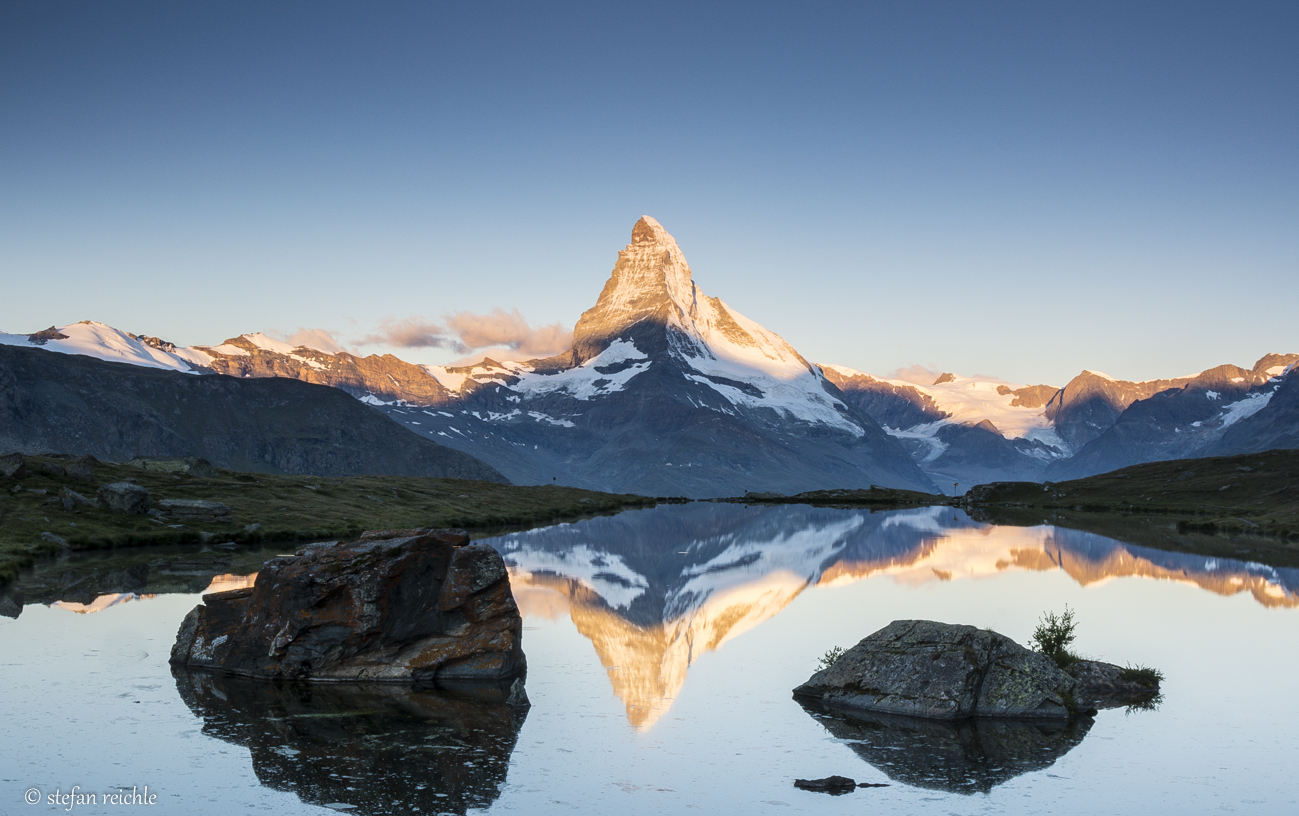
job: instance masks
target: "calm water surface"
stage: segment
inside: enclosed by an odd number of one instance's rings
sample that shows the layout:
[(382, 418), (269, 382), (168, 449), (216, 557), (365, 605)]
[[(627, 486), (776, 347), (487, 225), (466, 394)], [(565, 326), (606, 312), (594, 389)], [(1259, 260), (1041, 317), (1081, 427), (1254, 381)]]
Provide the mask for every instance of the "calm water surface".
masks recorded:
[[(1299, 697), (1292, 692), (1299, 663), (1299, 571), (1158, 551), (1057, 527), (992, 527), (945, 508), (874, 513), (793, 506), (773, 508), (696, 504), (636, 511), (492, 539), (507, 560), (524, 619), (532, 708), (522, 715), (489, 700), (389, 689), (278, 686), (172, 672), (165, 661), (179, 622), (224, 565), (256, 562), (251, 555), (195, 554), (190, 575), (155, 552), (141, 554), (135, 567), (87, 558), (44, 569), (17, 618), (0, 617), (0, 814), (60, 812), (189, 814), (276, 813), (771, 813), (1299, 813), (1291, 771), (1299, 762)], [(956, 728), (916, 722), (853, 723), (811, 714), (790, 696), (828, 648), (851, 645), (896, 618), (924, 618), (989, 627), (1025, 643), (1042, 611), (1077, 610), (1079, 652), (1098, 659), (1155, 666), (1167, 675), (1157, 711), (1108, 710), (1066, 733), (1018, 725)], [(51, 805), (45, 797), (74, 787), (97, 794), (150, 787), (152, 806)], [(834, 774), (890, 785), (836, 797), (796, 790), (792, 779)], [(247, 580), (244, 573), (216, 578), (219, 589)], [(135, 590), (88, 594), (117, 581)], [(28, 789), (40, 790), (38, 805), (23, 802)]]

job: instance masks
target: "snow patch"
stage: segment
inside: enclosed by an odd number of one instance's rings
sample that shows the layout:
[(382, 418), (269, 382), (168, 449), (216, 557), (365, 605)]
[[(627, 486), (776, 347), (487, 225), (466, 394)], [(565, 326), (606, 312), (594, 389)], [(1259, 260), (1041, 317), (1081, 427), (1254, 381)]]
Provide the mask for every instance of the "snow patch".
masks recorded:
[(901, 439), (919, 439), (930, 446), (930, 450), (923, 458), (919, 464), (927, 464), (933, 462), (947, 450), (949, 445), (936, 437), (937, 431), (949, 423), (941, 420), (930, 423), (914, 426), (908, 429), (895, 429), (888, 426), (883, 426), (883, 430), (889, 435)]
[(126, 363), (143, 367), (173, 370), (193, 374), (195, 366), (205, 366), (212, 360), (211, 356), (199, 350), (178, 348), (174, 352), (155, 347), (132, 335), (104, 324), (90, 321), (84, 321), (56, 329), (67, 339), (51, 339), (42, 344), (32, 343), (28, 335), (0, 333), (0, 345), (7, 345), (40, 348), (53, 352), (86, 356), (112, 362)]
[[(538, 374), (526, 369), (520, 373), (520, 380), (512, 389), (527, 397), (536, 397), (562, 391), (575, 399), (586, 400), (623, 390), (631, 379), (649, 368), (650, 362), (631, 341), (619, 340), (613, 343), (600, 354), (577, 367), (553, 374)], [(597, 368), (631, 362), (629, 366), (611, 374), (600, 373)]]
[(529, 411), (528, 415), (538, 422), (546, 422), (558, 426), (569, 428), (575, 427), (575, 423), (569, 420), (558, 419), (537, 411)]
[(425, 365), (421, 367), (436, 380), (442, 386), (453, 393), (459, 393), (468, 377), (468, 373), (458, 373), (449, 371), (446, 366), (437, 366)]
[(1252, 393), (1243, 399), (1225, 406), (1221, 415), (1222, 421), (1221, 427), (1225, 428), (1253, 415), (1268, 405), (1275, 391), (1269, 391), (1265, 393)]

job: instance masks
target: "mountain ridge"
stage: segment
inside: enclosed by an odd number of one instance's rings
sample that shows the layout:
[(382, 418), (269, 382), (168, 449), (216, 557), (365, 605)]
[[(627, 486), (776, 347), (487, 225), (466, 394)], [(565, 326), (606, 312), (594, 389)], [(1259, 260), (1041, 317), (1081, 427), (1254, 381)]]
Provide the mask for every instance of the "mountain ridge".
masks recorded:
[(416, 365), (389, 354), (364, 356), (291, 345), (259, 333), (241, 335), (214, 346), (179, 347), (155, 337), (131, 334), (89, 321), (26, 335), (0, 335), (0, 344), (24, 345), (200, 375), (219, 373), (243, 379), (284, 378), (333, 387), (387, 413), (410, 431), (483, 459), (517, 482), (566, 481), (595, 489), (697, 496), (869, 486), (930, 490), (938, 483), (952, 492), (987, 481), (1072, 478), (1155, 458), (1244, 452), (1259, 444), (1299, 445), (1289, 406), (1299, 400), (1280, 384), (1292, 376), (1299, 354), (1268, 353), (1248, 369), (1229, 364), (1184, 377), (1132, 382), (1085, 369), (1062, 387), (944, 374), (928, 386), (875, 376), (840, 365), (810, 363), (783, 338), (702, 292), (678, 243), (655, 219), (639, 218), (593, 306), (581, 314), (568, 352), (521, 362), (489, 360), (462, 366)]

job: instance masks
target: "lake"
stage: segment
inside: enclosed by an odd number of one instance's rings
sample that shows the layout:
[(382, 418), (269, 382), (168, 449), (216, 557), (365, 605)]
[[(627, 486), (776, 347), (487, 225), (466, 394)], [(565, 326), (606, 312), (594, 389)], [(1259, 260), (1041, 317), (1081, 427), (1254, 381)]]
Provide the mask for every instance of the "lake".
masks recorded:
[[(179, 623), (205, 590), (239, 587), (275, 549), (148, 550), (72, 557), (19, 580), (24, 607), (0, 598), (0, 713), (0, 813), (241, 813), (812, 813), (1299, 813), (1291, 769), (1299, 765), (1299, 697), (1292, 692), (1299, 663), (1299, 570), (1156, 550), (1066, 528), (983, 525), (948, 507), (885, 511), (693, 503), (639, 510), (488, 539), (505, 556), (524, 621), (531, 709), (522, 714), (490, 701), (400, 689), (278, 685), (172, 671), (166, 660)], [(807, 710), (790, 696), (829, 648), (849, 646), (895, 619), (922, 618), (987, 627), (1025, 643), (1042, 613), (1069, 606), (1079, 622), (1076, 650), (1090, 658), (1156, 667), (1165, 674), (1162, 699), (1154, 710), (1110, 709), (1065, 731), (1020, 724), (956, 727), (922, 723), (855, 723)], [(886, 785), (836, 797), (794, 789), (792, 780), (835, 774)], [(141, 795), (146, 785), (154, 804), (102, 805), (104, 793)], [(49, 800), (74, 788), (99, 801)]]

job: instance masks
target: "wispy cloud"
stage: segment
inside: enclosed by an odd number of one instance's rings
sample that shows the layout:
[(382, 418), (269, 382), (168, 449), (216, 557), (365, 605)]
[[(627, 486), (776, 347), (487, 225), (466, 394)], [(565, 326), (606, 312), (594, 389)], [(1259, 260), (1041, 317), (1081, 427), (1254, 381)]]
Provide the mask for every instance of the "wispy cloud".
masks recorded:
[(942, 372), (935, 368), (917, 364), (899, 368), (888, 374), (885, 379), (899, 380), (918, 385), (927, 386), (931, 385)]
[(297, 331), (285, 338), (285, 341), (294, 346), (304, 346), (333, 354), (346, 350), (340, 342), (336, 332), (319, 328), (305, 328), (299, 327)]
[(541, 357), (558, 353), (570, 347), (572, 340), (572, 331), (557, 323), (535, 327), (530, 327), (518, 309), (507, 311), (498, 307), (487, 314), (475, 314), (468, 312), (457, 312), (447, 318), (448, 327), (458, 336), (465, 351), (490, 347), (499, 347), (511, 350), (530, 357)]
[(496, 308), (485, 315), (462, 311), (451, 314), (440, 323), (421, 316), (413, 316), (402, 319), (387, 319), (380, 324), (377, 330), (355, 341), (359, 345), (378, 345), (396, 348), (447, 348), (460, 354), (477, 356), (486, 349), (486, 355), (501, 358), (526, 359), (548, 356), (562, 352), (571, 346), (572, 330), (558, 323), (532, 327), (517, 309)]
[(434, 322), (418, 316), (401, 319), (388, 319), (381, 322), (376, 332), (368, 334), (356, 341), (358, 345), (379, 345), (400, 348), (442, 348), (447, 347), (459, 350), (459, 345), (454, 339), (449, 337), (446, 328)]

